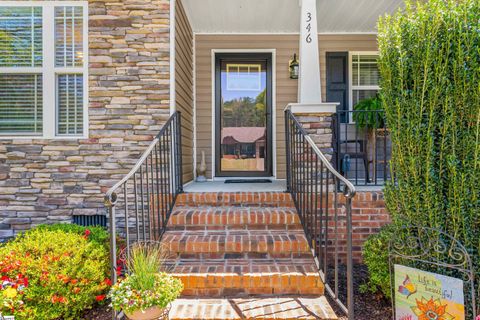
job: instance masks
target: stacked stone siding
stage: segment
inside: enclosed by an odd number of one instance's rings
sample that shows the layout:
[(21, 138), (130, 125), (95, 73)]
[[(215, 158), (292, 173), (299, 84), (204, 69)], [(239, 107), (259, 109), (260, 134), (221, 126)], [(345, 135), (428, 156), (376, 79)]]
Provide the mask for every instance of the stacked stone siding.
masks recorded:
[(129, 171), (149, 142), (169, 116), (170, 60), (169, 0), (89, 0), (89, 139), (58, 139), (54, 140), (28, 139), (0, 140), (0, 238), (4, 239), (40, 223), (67, 222), (72, 220), (72, 215), (104, 214), (103, 195), (107, 189)]
[(306, 132), (310, 136), (317, 146), (327, 157), (327, 158), (331, 159), (333, 153), (332, 140), (333, 142), (332, 127), (332, 113), (295, 113), (295, 117), (302, 125)]

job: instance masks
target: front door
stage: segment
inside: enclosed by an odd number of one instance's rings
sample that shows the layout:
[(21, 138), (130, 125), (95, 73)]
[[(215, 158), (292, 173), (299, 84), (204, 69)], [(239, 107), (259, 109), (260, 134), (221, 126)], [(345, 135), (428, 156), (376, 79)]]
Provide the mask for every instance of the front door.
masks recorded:
[(216, 177), (263, 177), (272, 176), (272, 148), (271, 144), (272, 138), (271, 116), (272, 100), (272, 59), (271, 54), (257, 54), (250, 53), (246, 54), (216, 54), (215, 91), (215, 165)]

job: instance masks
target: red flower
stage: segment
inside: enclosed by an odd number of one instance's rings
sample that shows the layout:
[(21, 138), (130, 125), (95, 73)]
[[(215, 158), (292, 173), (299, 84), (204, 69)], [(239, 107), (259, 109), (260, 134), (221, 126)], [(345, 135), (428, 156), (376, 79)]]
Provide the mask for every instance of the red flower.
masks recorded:
[(99, 302), (104, 300), (106, 296), (104, 295), (98, 295), (94, 298), (97, 299), (95, 300)]
[(74, 289), (73, 287), (73, 293), (75, 294), (79, 293), (81, 289), (79, 287), (75, 287)]
[(111, 286), (112, 284), (112, 283), (111, 279), (107, 278), (104, 280), (104, 282), (107, 286)]
[(71, 280), (70, 281), (71, 284), (75, 284), (79, 281), (77, 279), (73, 279)]
[(91, 233), (92, 232), (88, 229), (86, 229), (84, 233), (85, 237), (88, 238)]

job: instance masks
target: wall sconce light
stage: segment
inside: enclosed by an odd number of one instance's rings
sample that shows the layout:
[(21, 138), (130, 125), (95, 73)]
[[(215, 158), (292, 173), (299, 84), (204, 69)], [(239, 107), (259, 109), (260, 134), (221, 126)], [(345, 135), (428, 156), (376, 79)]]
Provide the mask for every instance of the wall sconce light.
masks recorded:
[(295, 53), (292, 60), (290, 60), (289, 65), (290, 79), (298, 79), (299, 75), (299, 62), (298, 62), (296, 53)]

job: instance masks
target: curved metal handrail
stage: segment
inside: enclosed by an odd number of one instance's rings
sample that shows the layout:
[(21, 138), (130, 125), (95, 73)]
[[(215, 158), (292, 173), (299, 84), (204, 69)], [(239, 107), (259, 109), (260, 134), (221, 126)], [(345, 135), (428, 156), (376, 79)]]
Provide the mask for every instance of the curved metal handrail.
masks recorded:
[(125, 175), (122, 179), (109, 189), (105, 194), (104, 198), (106, 206), (111, 206), (116, 204), (117, 199), (117, 195), (115, 191), (117, 190), (135, 174), (144, 163), (147, 158), (150, 154), (159, 140), (157, 136), (151, 143), (147, 149), (145, 150), (140, 159), (136, 162), (135, 166), (131, 169), (129, 173)]
[[(344, 311), (350, 320), (354, 320), (353, 281), (353, 256), (352, 200), (356, 192), (354, 185), (337, 171), (319, 148), (300, 122), (288, 107), (285, 111), (285, 123), (287, 167), (287, 187), (292, 196), (301, 222), (317, 265), (320, 277), (325, 287), (326, 292), (330, 295), (340, 309)], [(347, 286), (346, 301), (342, 301), (339, 292), (340, 252), (344, 245), (339, 240), (339, 235), (343, 232), (346, 240), (346, 264), (347, 268), (346, 277)], [(344, 198), (344, 218), (340, 217), (338, 208), (342, 205), (337, 196), (342, 183)], [(345, 231), (341, 231), (339, 225), (341, 219), (345, 224)], [(329, 255), (333, 255), (333, 267), (328, 263)], [(330, 280), (332, 273), (334, 279)], [(332, 202), (329, 206), (329, 198)]]
[(105, 194), (104, 198), (104, 202), (106, 206), (112, 206), (116, 204), (117, 199), (117, 195), (115, 191), (117, 190), (135, 174), (144, 163), (147, 158), (155, 147), (155, 145), (159, 142), (159, 138), (165, 131), (178, 113), (176, 110), (170, 117), (167, 121), (162, 127), (159, 132), (154, 139), (147, 148), (131, 170), (118, 182), (108, 190)]
[(313, 150), (329, 171), (345, 185), (344, 191), (344, 195), (348, 198), (352, 198), (355, 196), (356, 190), (355, 186), (346, 178), (342, 175), (334, 168), (330, 162), (321, 151), (310, 136), (308, 134), (301, 124), (298, 119), (294, 117), (292, 111), (287, 109), (286, 113), (292, 117), (290, 118), (294, 121), (298, 128), (297, 129), (301, 132), (305, 139)]

